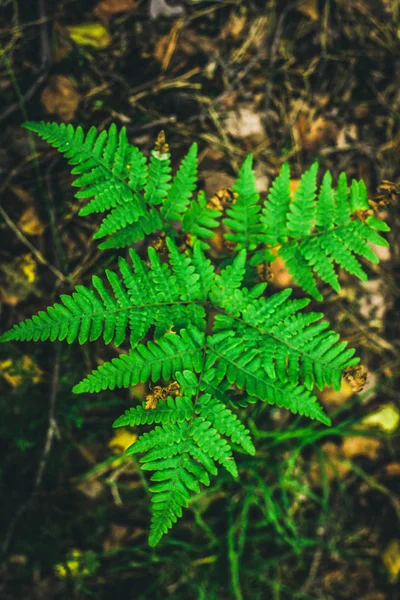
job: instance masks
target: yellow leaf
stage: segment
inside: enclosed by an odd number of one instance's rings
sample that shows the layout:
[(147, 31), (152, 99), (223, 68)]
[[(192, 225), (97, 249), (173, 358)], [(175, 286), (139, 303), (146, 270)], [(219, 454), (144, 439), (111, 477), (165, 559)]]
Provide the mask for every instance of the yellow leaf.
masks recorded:
[(377, 411), (365, 417), (361, 422), (362, 426), (373, 427), (377, 427), (383, 431), (387, 433), (392, 433), (398, 428), (400, 420), (400, 411), (394, 404), (390, 403), (383, 406)]
[(34, 207), (30, 205), (23, 213), (18, 223), (18, 227), (27, 235), (41, 235), (44, 231), (44, 226), (41, 222)]
[(27, 355), (19, 359), (14, 364), (10, 359), (0, 362), (0, 373), (4, 378), (13, 388), (17, 388), (22, 384), (24, 379), (28, 379), (34, 384), (39, 382), (42, 376), (42, 372), (33, 360)]
[(317, 21), (319, 19), (318, 6), (317, 0), (304, 0), (298, 7), (297, 5), (297, 10), (307, 16), (313, 21)]
[(91, 46), (98, 49), (105, 48), (111, 44), (112, 39), (106, 28), (101, 23), (87, 23), (79, 25), (66, 27), (70, 36), (75, 43), (81, 46)]
[(116, 453), (120, 454), (122, 453), (137, 440), (137, 435), (128, 431), (127, 429), (121, 428), (116, 431), (113, 437), (108, 444), (109, 448), (113, 449)]
[(390, 580), (394, 583), (397, 579), (400, 572), (400, 541), (396, 539), (392, 539), (384, 551), (382, 558), (385, 566), (389, 574)]
[(36, 278), (36, 269), (37, 265), (31, 254), (26, 254), (21, 257), (20, 265), (20, 269), (23, 274), (29, 283), (33, 283)]

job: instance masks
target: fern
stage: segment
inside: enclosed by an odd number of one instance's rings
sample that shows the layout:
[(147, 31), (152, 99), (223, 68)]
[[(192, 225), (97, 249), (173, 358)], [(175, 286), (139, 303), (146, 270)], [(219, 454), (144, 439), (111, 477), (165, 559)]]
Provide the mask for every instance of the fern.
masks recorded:
[[(197, 200), (192, 201), (190, 208), (185, 213), (183, 217), (182, 228), (183, 231), (192, 237), (192, 243), (194, 244), (196, 240), (211, 238), (215, 235), (214, 229), (218, 227), (218, 219), (222, 214), (223, 212), (207, 207), (207, 200), (205, 194), (201, 191), (198, 195)], [(207, 249), (209, 247), (207, 243), (202, 240), (201, 245), (202, 249)]]
[[(341, 172), (337, 190), (332, 189), (332, 178), (329, 172), (325, 173), (317, 198), (317, 181), (318, 166), (316, 162), (302, 177), (292, 201), (289, 192), (290, 187), (289, 168), (285, 163), (280, 174), (273, 184), (270, 194), (264, 203), (262, 214), (262, 223), (264, 231), (264, 242), (272, 246), (279, 246), (278, 255), (282, 257), (295, 280), (305, 291), (318, 300), (324, 299), (317, 286), (316, 276), (329, 285), (337, 292), (341, 290), (338, 276), (335, 269), (335, 263), (349, 273), (366, 282), (367, 276), (356, 255), (376, 264), (379, 259), (370, 247), (369, 242), (379, 245), (388, 246), (387, 241), (376, 231), (390, 231), (389, 227), (383, 222), (368, 213), (370, 208), (364, 182), (353, 181), (349, 191), (345, 174)], [(365, 215), (365, 221), (358, 217)]]
[(247, 250), (254, 250), (262, 239), (261, 235), (262, 231), (260, 217), (259, 195), (256, 189), (255, 177), (252, 168), (252, 157), (250, 154), (244, 162), (238, 176), (233, 188), (237, 195), (236, 200), (232, 207), (227, 210), (228, 217), (223, 219), (223, 223), (234, 232), (225, 233), (225, 238), (229, 241), (235, 243), (236, 250), (246, 249)]
[[(239, 419), (234, 409), (261, 402), (281, 407), (329, 426), (330, 420), (319, 403), (314, 390), (329, 385), (339, 390), (343, 370), (356, 365), (359, 360), (323, 318), (323, 313), (305, 311), (310, 299), (291, 299), (291, 289), (267, 295), (265, 282), (254, 285), (254, 265), (274, 257), (270, 249), (277, 248), (300, 285), (315, 298), (322, 298), (317, 286), (316, 274), (338, 292), (341, 286), (333, 263), (362, 278), (367, 277), (355, 255), (374, 262), (376, 258), (368, 243), (387, 244), (378, 233), (389, 228), (370, 213), (364, 183), (354, 181), (349, 188), (344, 174), (340, 175), (336, 191), (327, 172), (318, 191), (316, 163), (303, 176), (292, 200), (288, 165), (284, 165), (264, 203), (260, 203), (250, 156), (245, 160), (234, 185), (235, 203), (223, 213), (208, 207), (203, 191), (192, 199), (197, 177), (197, 148), (194, 143), (173, 176), (168, 145), (161, 133), (148, 162), (138, 149), (128, 143), (124, 128), (119, 133), (114, 125), (99, 135), (93, 127), (85, 137), (80, 127), (28, 122), (26, 126), (64, 153), (78, 176), (79, 198), (90, 199), (80, 213), (107, 212), (94, 238), (106, 238), (100, 245), (105, 248), (128, 246), (161, 229), (170, 233), (165, 237), (166, 255), (148, 246), (146, 260), (130, 247), (129, 258), (119, 257), (117, 269), (106, 271), (104, 277), (93, 276), (91, 286), (77, 285), (72, 295), (62, 295), (57, 303), (16, 325), (0, 337), (0, 341), (64, 340), (81, 344), (102, 338), (106, 344), (125, 345), (121, 355), (100, 365), (74, 386), (73, 392), (79, 394), (126, 388), (141, 383), (158, 382), (161, 392), (152, 406), (141, 402), (116, 419), (114, 426), (151, 427), (126, 452), (141, 454), (142, 469), (151, 471), (152, 516), (149, 543), (155, 546), (180, 516), (202, 484), (208, 485), (220, 466), (236, 478), (239, 470), (233, 453), (256, 454), (249, 431)], [(209, 259), (207, 240), (215, 235), (222, 219), (230, 249), (222, 261)], [(185, 247), (178, 249), (179, 228), (188, 236)]]

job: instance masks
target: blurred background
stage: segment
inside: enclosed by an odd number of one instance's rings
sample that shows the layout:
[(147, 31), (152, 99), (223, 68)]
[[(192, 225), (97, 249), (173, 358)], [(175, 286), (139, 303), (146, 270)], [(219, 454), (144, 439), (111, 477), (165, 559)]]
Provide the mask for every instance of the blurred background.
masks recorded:
[[(155, 550), (148, 547), (149, 503), (148, 485), (136, 463), (122, 453), (136, 438), (135, 430), (111, 430), (114, 419), (149, 391), (143, 387), (95, 395), (72, 395), (71, 387), (100, 362), (115, 356), (118, 350), (95, 343), (81, 347), (64, 344), (7, 343), (0, 346), (0, 427), (2, 511), (0, 517), (0, 597), (5, 600), (74, 599), (86, 598), (262, 600), (394, 600), (399, 598), (400, 550), (399, 365), (399, 239), (400, 121), (400, 6), (397, 0), (300, 0), (294, 1), (184, 0), (0, 0), (0, 26), (0, 331), (46, 307), (59, 296), (115, 263), (114, 253), (98, 251), (91, 240), (97, 218), (80, 219), (69, 170), (62, 156), (19, 126), (26, 120), (51, 120), (101, 128), (126, 125), (130, 141), (148, 153), (161, 129), (165, 130), (175, 166), (194, 140), (200, 148), (200, 182), (209, 197), (231, 184), (246, 154), (254, 153), (258, 190), (264, 195), (283, 162), (289, 161), (295, 181), (315, 159), (336, 178), (343, 169), (350, 178), (363, 178), (380, 215), (391, 225), (390, 249), (378, 247), (380, 265), (368, 265), (369, 283), (342, 276), (343, 290), (339, 296), (326, 290), (323, 310), (334, 328), (357, 349), (365, 368), (338, 393), (326, 388), (319, 396), (334, 423), (330, 429), (269, 406), (258, 406), (243, 412), (258, 448), (256, 457), (238, 456), (239, 481), (223, 475), (193, 501), (179, 523)], [(268, 272), (271, 293), (293, 284), (283, 262), (276, 261)]]

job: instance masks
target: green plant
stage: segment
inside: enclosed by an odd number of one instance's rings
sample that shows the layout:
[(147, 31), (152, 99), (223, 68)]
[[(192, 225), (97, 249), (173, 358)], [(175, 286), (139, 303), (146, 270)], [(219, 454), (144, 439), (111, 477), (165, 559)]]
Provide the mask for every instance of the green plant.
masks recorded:
[[(61, 295), (61, 302), (4, 332), (0, 340), (65, 340), (82, 344), (103, 337), (104, 343), (119, 346), (128, 339), (129, 352), (101, 365), (73, 388), (74, 393), (96, 392), (151, 381), (164, 383), (148, 402), (134, 407), (116, 420), (113, 427), (156, 424), (128, 449), (127, 454), (142, 453), (142, 469), (152, 471), (152, 522), (149, 543), (155, 546), (182, 513), (201, 483), (209, 485), (209, 475), (217, 475), (217, 463), (234, 476), (239, 475), (231, 448), (254, 455), (255, 449), (249, 432), (235, 414), (235, 409), (261, 400), (330, 425), (330, 420), (318, 402), (313, 388), (330, 385), (339, 390), (343, 370), (360, 362), (318, 312), (302, 312), (311, 300), (305, 298), (292, 300), (290, 288), (266, 297), (266, 283), (256, 282), (255, 266), (277, 258), (270, 250), (277, 247), (299, 285), (317, 300), (323, 299), (316, 285), (316, 274), (336, 291), (340, 290), (334, 263), (363, 280), (367, 277), (355, 254), (374, 262), (378, 260), (367, 242), (388, 245), (376, 231), (390, 229), (370, 212), (364, 183), (353, 181), (349, 189), (343, 172), (340, 176), (337, 189), (333, 189), (330, 172), (325, 174), (317, 197), (317, 163), (304, 173), (292, 200), (289, 167), (285, 164), (262, 204), (256, 189), (251, 156), (246, 157), (233, 188), (235, 200), (225, 214), (208, 206), (203, 192), (193, 199), (197, 178), (197, 146), (193, 144), (172, 178), (168, 145), (161, 133), (148, 162), (141, 152), (127, 141), (125, 128), (118, 133), (114, 125), (99, 134), (93, 127), (86, 136), (79, 126), (27, 122), (24, 127), (34, 131), (65, 155), (77, 176), (74, 185), (81, 188), (76, 197), (90, 200), (79, 213), (108, 212), (93, 238), (105, 238), (100, 248), (119, 248), (143, 240), (155, 231), (164, 233), (168, 260), (148, 246), (148, 262), (130, 247), (130, 261), (118, 257), (118, 272), (106, 270), (106, 281), (94, 275), (91, 288), (79, 285), (72, 295)], [(214, 255), (207, 242), (222, 221), (228, 249), (223, 256)]]

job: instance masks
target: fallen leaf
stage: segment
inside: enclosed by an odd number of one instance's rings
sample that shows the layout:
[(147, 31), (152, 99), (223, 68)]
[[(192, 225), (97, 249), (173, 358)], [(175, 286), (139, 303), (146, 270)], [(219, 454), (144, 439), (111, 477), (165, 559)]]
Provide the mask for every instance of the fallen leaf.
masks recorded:
[(32, 254), (28, 253), (21, 256), (9, 262), (3, 262), (0, 266), (0, 270), (4, 273), (5, 279), (5, 285), (0, 288), (0, 298), (2, 302), (11, 306), (15, 306), (20, 301), (25, 299), (28, 295), (32, 293), (36, 277), (36, 273), (37, 265), (33, 258)]
[(400, 420), (400, 412), (398, 408), (392, 402), (383, 406), (377, 411), (363, 418), (361, 422), (362, 425), (368, 427), (376, 427), (383, 431), (387, 433), (392, 433), (398, 428)]
[(101, 0), (94, 10), (95, 14), (100, 18), (107, 19), (115, 15), (123, 12), (134, 11), (137, 6), (137, 0)]
[(119, 428), (115, 433), (112, 439), (108, 443), (108, 447), (112, 449), (116, 454), (121, 454), (131, 445), (136, 442), (138, 436), (124, 428)]
[(21, 217), (18, 222), (18, 226), (24, 234), (31, 235), (40, 235), (45, 231), (45, 227), (38, 217), (36, 210), (32, 205), (23, 212)]
[(128, 527), (114, 523), (110, 523), (110, 534), (105, 540), (103, 544), (103, 549), (105, 552), (117, 549), (121, 547), (123, 541), (126, 536), (128, 531)]
[(233, 12), (226, 24), (222, 29), (219, 36), (221, 39), (232, 38), (236, 40), (240, 38), (243, 32), (246, 25), (247, 19), (246, 13), (247, 13), (245, 5), (244, 7), (243, 5), (241, 13)]
[(112, 43), (112, 38), (102, 23), (86, 23), (79, 25), (71, 26), (67, 27), (68, 32), (72, 40), (79, 46), (90, 46), (100, 50), (107, 47)]
[(24, 254), (19, 261), (19, 265), (21, 272), (25, 277), (29, 283), (33, 283), (36, 278), (36, 274), (37, 264), (33, 258), (32, 254)]
[(85, 480), (79, 483), (76, 488), (88, 498), (92, 500), (98, 499), (103, 493), (105, 489), (105, 485), (101, 482), (95, 479), (88, 479), (90, 480)]
[(265, 131), (262, 123), (260, 114), (249, 107), (241, 107), (237, 110), (228, 112), (224, 122), (225, 129), (231, 136), (237, 139), (253, 138), (256, 143), (265, 140)]
[(348, 459), (352, 459), (357, 456), (364, 456), (371, 460), (376, 460), (383, 443), (379, 440), (374, 438), (361, 436), (349, 436), (344, 439), (341, 450), (344, 457)]
[(353, 392), (358, 393), (365, 387), (369, 373), (364, 365), (357, 365), (353, 367), (348, 367), (344, 370), (343, 374), (343, 378), (345, 382), (349, 384), (353, 391)]
[(304, 112), (300, 112), (294, 125), (294, 131), (301, 147), (310, 152), (315, 152), (328, 143), (334, 141), (337, 130), (336, 125), (331, 121), (326, 120), (324, 117), (320, 116), (313, 118)]
[(389, 477), (396, 477), (396, 478), (400, 477), (400, 463), (389, 463), (384, 466), (384, 470), (386, 475)]
[(397, 539), (392, 539), (389, 543), (383, 553), (382, 558), (384, 564), (389, 574), (389, 578), (392, 583), (394, 583), (397, 581), (400, 570), (400, 541)]
[(297, 11), (302, 13), (307, 16), (313, 21), (317, 21), (319, 19), (318, 6), (317, 0), (305, 0), (301, 4), (297, 6)]
[[(321, 446), (321, 450), (325, 456), (326, 460), (323, 461), (325, 473), (329, 481), (336, 477), (343, 479), (350, 470), (350, 465), (345, 464), (340, 458), (342, 457), (341, 452), (341, 447), (330, 441), (325, 443)], [(309, 473), (309, 477), (313, 486), (318, 487), (322, 487), (323, 481), (320, 464), (315, 455), (310, 462)]]
[(42, 92), (41, 97), (41, 101), (45, 109), (48, 113), (58, 115), (64, 122), (68, 122), (72, 120), (79, 105), (81, 97), (77, 90), (75, 81), (71, 78), (61, 75), (55, 75), (49, 78), (49, 82)]
[(342, 380), (341, 387), (339, 391), (335, 391), (332, 387), (328, 387), (321, 391), (319, 395), (319, 398), (324, 406), (328, 411), (336, 408), (344, 404), (347, 400), (353, 396), (354, 390), (350, 384)]
[(0, 362), (0, 373), (4, 378), (13, 388), (17, 388), (25, 381), (29, 381), (33, 384), (39, 383), (41, 381), (43, 373), (36, 363), (33, 360), (30, 356), (26, 355), (13, 362), (11, 359)]

